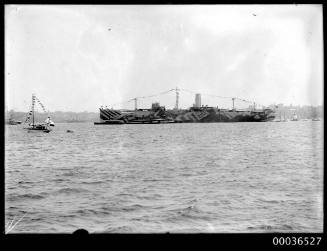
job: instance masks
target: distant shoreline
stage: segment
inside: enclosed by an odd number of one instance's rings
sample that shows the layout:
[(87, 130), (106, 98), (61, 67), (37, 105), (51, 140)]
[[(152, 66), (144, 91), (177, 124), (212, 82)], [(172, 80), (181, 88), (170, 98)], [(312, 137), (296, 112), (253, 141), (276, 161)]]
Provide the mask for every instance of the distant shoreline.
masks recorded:
[[(291, 119), (294, 113), (301, 119), (323, 118), (323, 106), (285, 106), (278, 104), (278, 108), (275, 109), (276, 113), (276, 119), (281, 118)], [(51, 119), (56, 123), (79, 123), (99, 121), (100, 117), (99, 112), (86, 112), (88, 111), (80, 112), (68, 112), (57, 111), (53, 112), (50, 112)], [(22, 121), (24, 122), (26, 118), (27, 112), (20, 112), (12, 110), (4, 114), (7, 120), (9, 116), (16, 120)], [(39, 120), (43, 121), (47, 118), (48, 114), (46, 113), (40, 113), (36, 112), (36, 116)]]

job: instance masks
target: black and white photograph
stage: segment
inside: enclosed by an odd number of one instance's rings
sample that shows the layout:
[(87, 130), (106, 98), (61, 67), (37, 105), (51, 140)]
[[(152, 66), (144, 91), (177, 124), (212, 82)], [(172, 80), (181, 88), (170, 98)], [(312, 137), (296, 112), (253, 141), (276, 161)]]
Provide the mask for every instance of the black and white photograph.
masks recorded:
[(109, 234), (203, 233), (323, 233), (324, 144), (323, 4), (239, 4), (94, 5), (8, 4), (4, 7), (4, 202), (5, 234), (72, 234), (77, 232)]

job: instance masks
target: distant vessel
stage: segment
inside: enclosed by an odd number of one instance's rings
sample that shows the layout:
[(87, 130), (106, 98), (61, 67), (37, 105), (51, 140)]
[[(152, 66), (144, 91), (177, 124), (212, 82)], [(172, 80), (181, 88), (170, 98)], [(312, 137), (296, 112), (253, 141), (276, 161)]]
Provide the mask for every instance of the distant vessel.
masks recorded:
[[(22, 123), (22, 121), (15, 120), (13, 117), (12, 111), (11, 113), (10, 111), (10, 115), (8, 120), (6, 120), (6, 124), (11, 125), (17, 125)], [(7, 110), (7, 114), (9, 113)]]
[[(95, 125), (114, 124), (149, 124), (172, 123), (194, 123), (217, 122), (257, 122), (272, 121), (275, 117), (274, 112), (271, 108), (259, 109), (255, 109), (255, 107), (251, 110), (238, 110), (234, 108), (234, 97), (233, 100), (233, 109), (223, 109), (216, 107), (201, 106), (201, 95), (196, 93), (194, 106), (187, 109), (176, 109), (166, 110), (164, 106), (160, 106), (159, 103), (153, 103), (151, 109), (137, 109), (135, 106), (135, 110), (118, 110), (100, 107), (100, 122), (94, 122)], [(176, 102), (178, 105), (178, 94), (177, 96)]]
[(17, 125), (22, 123), (22, 121), (18, 121), (14, 119), (11, 117), (10, 117), (6, 123), (6, 124), (11, 125)]
[(35, 101), (36, 101), (40, 104), (43, 109), (44, 112), (46, 112), (44, 106), (34, 94), (32, 94), (32, 106), (30, 111), (28, 114), (26, 119), (24, 123), (30, 122), (29, 123), (28, 127), (23, 128), (26, 129), (30, 131), (42, 131), (48, 133), (51, 131), (50, 126), (50, 121), (53, 123), (50, 119), (50, 117), (47, 118), (46, 123), (40, 123), (35, 121)]
[(318, 118), (313, 118), (312, 121), (320, 121), (320, 119)]
[(294, 113), (292, 117), (291, 121), (299, 121), (298, 116)]

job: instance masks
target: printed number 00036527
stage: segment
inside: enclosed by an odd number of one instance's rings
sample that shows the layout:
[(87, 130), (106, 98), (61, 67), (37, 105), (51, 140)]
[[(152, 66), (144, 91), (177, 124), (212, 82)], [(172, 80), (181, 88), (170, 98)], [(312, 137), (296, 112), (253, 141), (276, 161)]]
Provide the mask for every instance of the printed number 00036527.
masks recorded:
[(274, 245), (299, 245), (310, 246), (314, 246), (319, 245), (320, 241), (321, 241), (321, 237), (296, 237), (292, 236), (294, 237), (274, 237), (273, 240), (272, 239)]

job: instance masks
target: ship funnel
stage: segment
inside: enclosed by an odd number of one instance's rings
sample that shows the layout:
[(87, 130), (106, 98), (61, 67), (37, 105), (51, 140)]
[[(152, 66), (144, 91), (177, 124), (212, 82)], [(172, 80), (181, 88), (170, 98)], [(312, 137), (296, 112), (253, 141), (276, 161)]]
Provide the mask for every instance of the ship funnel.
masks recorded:
[(195, 107), (200, 108), (201, 106), (201, 94), (197, 93), (196, 95), (195, 93)]

